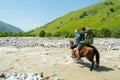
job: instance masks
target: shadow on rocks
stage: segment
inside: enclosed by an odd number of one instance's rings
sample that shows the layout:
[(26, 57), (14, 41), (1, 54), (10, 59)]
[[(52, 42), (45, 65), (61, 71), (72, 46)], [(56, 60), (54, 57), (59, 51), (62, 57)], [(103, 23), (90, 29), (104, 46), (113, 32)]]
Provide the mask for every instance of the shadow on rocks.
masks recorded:
[[(93, 70), (99, 72), (103, 72), (104, 71), (108, 72), (109, 71), (113, 71), (114, 69), (106, 66), (100, 65), (99, 64), (99, 68), (96, 68), (96, 65), (95, 65)], [(80, 60), (76, 61), (76, 63), (81, 65), (83, 65), (79, 67), (83, 68), (85, 67), (90, 68), (92, 64), (87, 62), (84, 62), (83, 60)]]

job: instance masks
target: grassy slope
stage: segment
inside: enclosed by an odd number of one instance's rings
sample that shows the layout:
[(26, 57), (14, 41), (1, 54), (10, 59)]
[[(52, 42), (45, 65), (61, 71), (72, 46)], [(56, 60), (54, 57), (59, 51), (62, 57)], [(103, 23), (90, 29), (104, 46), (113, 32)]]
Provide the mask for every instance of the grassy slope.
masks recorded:
[[(74, 32), (74, 29), (78, 29), (84, 26), (84, 27), (88, 27), (96, 29), (100, 29), (104, 27), (104, 28), (108, 28), (110, 29), (120, 26), (120, 7), (119, 3), (120, 5), (120, 0), (108, 0), (104, 2), (101, 2), (97, 4), (92, 5), (83, 9), (82, 9), (75, 11), (69, 13), (59, 18), (58, 18), (51, 22), (45, 25), (34, 30), (33, 31), (32, 33), (38, 34), (40, 31), (41, 30), (45, 30), (46, 32), (55, 33), (57, 31), (61, 31), (66, 30), (72, 33)], [(88, 15), (83, 17), (85, 18), (80, 18), (80, 15), (84, 13), (82, 12), (86, 12), (87, 14)], [(113, 8), (115, 12), (110, 11), (110, 8)], [(105, 4), (106, 3), (108, 4)]]

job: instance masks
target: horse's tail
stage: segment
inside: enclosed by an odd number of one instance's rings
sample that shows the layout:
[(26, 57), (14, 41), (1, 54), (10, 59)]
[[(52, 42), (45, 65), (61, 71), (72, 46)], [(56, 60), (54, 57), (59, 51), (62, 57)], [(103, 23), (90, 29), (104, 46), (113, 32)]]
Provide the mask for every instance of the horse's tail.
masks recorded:
[(96, 64), (99, 65), (100, 61), (100, 56), (98, 51), (96, 47), (91, 45), (85, 45), (92, 48), (93, 48), (94, 55), (96, 56)]
[(99, 65), (100, 61), (100, 56), (98, 51), (94, 46), (94, 53), (96, 56), (96, 64)]

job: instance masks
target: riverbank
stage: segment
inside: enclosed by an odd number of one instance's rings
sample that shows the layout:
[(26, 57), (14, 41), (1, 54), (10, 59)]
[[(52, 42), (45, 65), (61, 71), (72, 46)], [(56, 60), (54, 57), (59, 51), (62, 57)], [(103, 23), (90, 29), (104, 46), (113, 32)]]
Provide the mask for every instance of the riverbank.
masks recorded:
[[(37, 74), (42, 72), (50, 77), (49, 78), (48, 80), (96, 80), (94, 79), (101, 80), (119, 80), (120, 78), (119, 76), (120, 72), (120, 68), (119, 70), (120, 64), (120, 39), (108, 39), (96, 38), (93, 45), (97, 47), (97, 48), (100, 53), (100, 68), (97, 70), (90, 71), (89, 69), (90, 65), (91, 65), (89, 61), (87, 61), (84, 57), (80, 63), (76, 63), (79, 62), (75, 60), (70, 57), (69, 44), (69, 40), (71, 39), (64, 38), (66, 39), (50, 38), (26, 38), (0, 38), (0, 72), (3, 72), (7, 78), (12, 77), (14, 72), (20, 73), (22, 75), (26, 74), (28, 75), (32, 73), (33, 75), (31, 76), (35, 76), (36, 72)], [(17, 45), (15, 44), (19, 44), (19, 46), (22, 46), (24, 45), (24, 47), (16, 47)], [(33, 46), (31, 46), (36, 42), (37, 45)], [(57, 44), (58, 46), (56, 47), (55, 45)], [(30, 46), (25, 46), (28, 45)]]

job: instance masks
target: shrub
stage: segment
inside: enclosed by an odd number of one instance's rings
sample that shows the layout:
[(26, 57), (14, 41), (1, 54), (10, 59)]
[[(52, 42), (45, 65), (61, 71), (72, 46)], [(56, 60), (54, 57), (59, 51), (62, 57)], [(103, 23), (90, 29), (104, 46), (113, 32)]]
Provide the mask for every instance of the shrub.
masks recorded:
[(113, 2), (109, 2), (110, 5), (114, 5), (114, 3)]
[(73, 19), (74, 18), (71, 18), (71, 22)]
[(43, 30), (41, 30), (39, 34), (39, 37), (45, 37), (45, 31)]
[(83, 17), (88, 16), (88, 13), (86, 11), (82, 11), (84, 12), (80, 15), (80, 18), (85, 18)]
[(109, 14), (111, 13), (107, 12), (107, 16), (111, 15)]
[(61, 20), (60, 24), (64, 23), (62, 22)]
[(112, 33), (111, 37), (120, 38), (120, 27), (115, 27), (117, 28), (113, 29), (113, 33)]
[(110, 30), (106, 28), (102, 28), (102, 29), (98, 31), (98, 35), (96, 36), (104, 38), (105, 37), (110, 37), (112, 33), (111, 32)]
[(0, 32), (0, 37), (6, 37), (7, 35), (8, 34), (4, 32)]
[(74, 36), (74, 34), (70, 33), (69, 33), (68, 37), (71, 38), (75, 37)]
[(104, 3), (106, 6), (110, 5), (114, 5), (114, 3), (112, 2), (107, 1)]
[(56, 27), (58, 29), (61, 27)]
[(82, 15), (80, 15), (80, 18), (84, 18), (84, 16)]
[(110, 4), (107, 2), (103, 3), (107, 6)]
[(18, 32), (16, 36), (18, 37), (22, 37), (23, 35), (23, 33), (22, 32)]
[(85, 10), (82, 14), (84, 15), (82, 16), (88, 16), (88, 14)]
[(36, 35), (35, 34), (26, 32), (26, 34), (25, 32), (23, 36), (26, 37), (35, 37)]
[(108, 9), (112, 12), (115, 12), (114, 8), (112, 8)]
[(45, 36), (47, 37), (51, 37), (52, 35), (52, 33), (46, 33)]
[(69, 36), (69, 32), (65, 30), (62, 31), (60, 36), (64, 37), (68, 37)]
[(101, 21), (102, 22), (106, 20), (106, 18), (102, 18)]
[(54, 33), (53, 35), (54, 37), (58, 37), (62, 34), (58, 31)]

